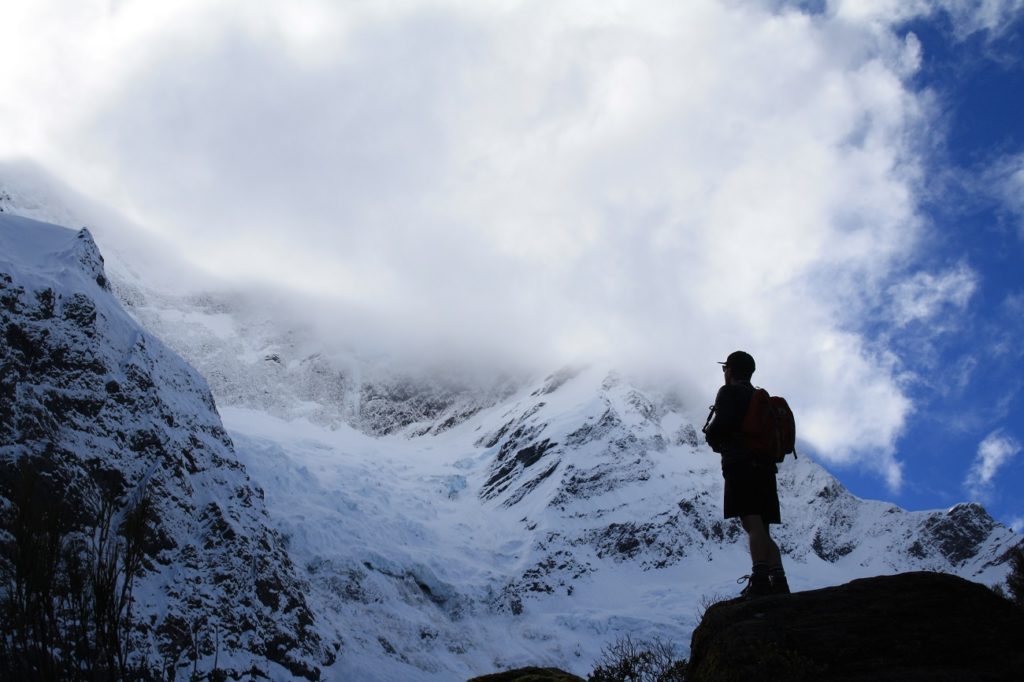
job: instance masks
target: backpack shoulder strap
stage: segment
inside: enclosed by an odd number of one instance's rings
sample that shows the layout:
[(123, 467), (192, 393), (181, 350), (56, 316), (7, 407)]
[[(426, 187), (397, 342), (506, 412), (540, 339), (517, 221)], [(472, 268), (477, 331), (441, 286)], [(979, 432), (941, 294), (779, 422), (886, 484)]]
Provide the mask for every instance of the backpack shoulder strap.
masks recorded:
[(713, 418), (716, 411), (715, 405), (711, 405), (709, 408), (709, 413), (705, 424), (702, 428), (702, 432), (706, 433), (709, 426)]

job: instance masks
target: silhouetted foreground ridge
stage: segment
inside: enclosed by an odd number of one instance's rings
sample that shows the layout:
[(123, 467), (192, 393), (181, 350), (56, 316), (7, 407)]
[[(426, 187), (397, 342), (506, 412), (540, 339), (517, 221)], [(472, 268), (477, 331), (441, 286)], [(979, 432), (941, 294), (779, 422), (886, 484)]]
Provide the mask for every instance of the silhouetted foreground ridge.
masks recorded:
[(917, 572), (855, 580), (840, 586), (746, 602), (735, 600), (711, 606), (692, 636), (689, 681), (764, 680), (1019, 680), (1024, 666), (1024, 612), (982, 585), (942, 573)]

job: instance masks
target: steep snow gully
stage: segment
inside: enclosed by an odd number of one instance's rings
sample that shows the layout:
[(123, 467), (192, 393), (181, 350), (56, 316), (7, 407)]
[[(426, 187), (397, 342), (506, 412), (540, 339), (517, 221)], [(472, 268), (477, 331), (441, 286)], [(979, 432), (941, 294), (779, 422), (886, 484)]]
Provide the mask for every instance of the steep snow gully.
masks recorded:
[[(152, 290), (123, 263), (105, 269), (90, 235), (0, 213), (0, 265), (8, 338), (16, 327), (31, 342), (20, 350), (9, 339), (4, 362), (25, 372), (12, 385), (15, 410), (38, 416), (49, 392), (73, 395), (56, 426), (34, 440), (5, 427), (0, 457), (7, 461), (39, 453), (32, 448), (48, 438), (85, 472), (87, 461), (118, 473), (128, 487), (155, 480), (167, 494), (159, 518), (171, 545), (155, 555), (136, 609), (157, 622), (176, 609), (217, 609), (226, 623), (252, 618), (263, 630), (248, 634), (236, 626), (229, 660), (237, 671), (254, 664), (273, 680), (318, 675), (327, 680), (452, 680), (523, 665), (555, 666), (585, 675), (605, 644), (621, 635), (665, 637), (685, 648), (705, 600), (735, 593), (748, 561), (741, 529), (721, 519), (719, 462), (698, 437), (701, 416), (670, 391), (640, 386), (607, 367), (570, 367), (539, 380), (500, 379), (473, 385), (404, 374), (300, 337), (233, 298), (216, 294), (177, 296)], [(786, 461), (779, 476), (785, 524), (777, 534), (795, 590), (819, 587), (862, 577), (913, 570), (945, 571), (991, 585), (1008, 571), (1001, 558), (1020, 538), (973, 504), (942, 511), (909, 512), (887, 503), (857, 499), (810, 457)], [(215, 574), (238, 576), (243, 564), (264, 566), (280, 599), (249, 598), (244, 580), (205, 580)], [(32, 347), (52, 355), (59, 346), (96, 359), (89, 371), (26, 360)], [(181, 592), (190, 579), (212, 586), (199, 600)], [(213, 506), (232, 532), (202, 516)], [(110, 381), (118, 382), (121, 398), (109, 397)], [(138, 430), (153, 436), (144, 442), (130, 439)]]

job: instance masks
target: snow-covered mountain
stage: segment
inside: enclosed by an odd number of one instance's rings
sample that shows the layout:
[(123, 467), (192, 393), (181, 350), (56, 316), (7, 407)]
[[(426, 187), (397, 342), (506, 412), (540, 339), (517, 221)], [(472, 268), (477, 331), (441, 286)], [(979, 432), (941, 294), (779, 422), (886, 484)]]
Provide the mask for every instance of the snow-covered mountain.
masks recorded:
[[(108, 268), (111, 288), (130, 315), (207, 377), (227, 433), (220, 457), (232, 461), (229, 439), (240, 464), (230, 470), (254, 490), (252, 512), (279, 535), (283, 546), (303, 588), (312, 648), (302, 649), (309, 664), (341, 634), (337, 660), (319, 658), (325, 680), (450, 680), (526, 664), (554, 665), (585, 675), (604, 644), (627, 632), (635, 637), (661, 636), (678, 643), (683, 656), (701, 607), (710, 599), (737, 594), (736, 579), (749, 571), (744, 535), (736, 523), (722, 521), (719, 461), (698, 436), (709, 396), (697, 404), (665, 386), (652, 385), (599, 365), (572, 367), (542, 376), (496, 373), (488, 378), (399, 370), (384, 357), (371, 357), (318, 335), (309, 324), (245, 293), (175, 293), (149, 286), (127, 261)], [(806, 589), (871, 575), (921, 569), (951, 572), (987, 584), (999, 583), (1008, 571), (1002, 556), (1021, 538), (972, 504), (931, 512), (909, 512), (887, 503), (857, 499), (809, 456), (785, 462), (779, 477), (784, 525), (776, 532), (794, 589)], [(225, 487), (205, 494), (225, 505), (233, 498)], [(171, 354), (162, 350), (174, 371), (191, 372)], [(105, 453), (114, 468), (124, 466), (116, 453)], [(217, 424), (201, 400), (204, 423)], [(174, 417), (180, 429), (194, 424)]]

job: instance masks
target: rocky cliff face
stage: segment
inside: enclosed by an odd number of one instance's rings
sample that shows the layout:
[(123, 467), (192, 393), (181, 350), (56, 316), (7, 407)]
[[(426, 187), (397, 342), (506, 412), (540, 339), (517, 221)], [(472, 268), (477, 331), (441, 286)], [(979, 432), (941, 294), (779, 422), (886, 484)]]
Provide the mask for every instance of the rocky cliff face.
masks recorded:
[[(142, 573), (135, 588), (136, 652), (166, 668), (208, 671), (214, 666), (236, 678), (248, 673), (318, 679), (321, 666), (334, 660), (334, 647), (322, 638), (293, 566), (278, 534), (272, 529), (263, 504), (263, 492), (248, 477), (219, 418), (205, 381), (161, 342), (140, 328), (112, 297), (101, 257), (88, 231), (75, 231), (4, 214), (0, 219), (0, 391), (0, 501), (4, 527), (9, 528), (18, 503), (19, 478), (27, 468), (36, 472), (70, 521), (72, 532), (91, 533), (98, 499), (114, 500), (121, 508), (145, 495), (153, 502), (153, 517), (146, 539)], [(10, 534), (3, 534), (3, 558), (11, 559)]]

